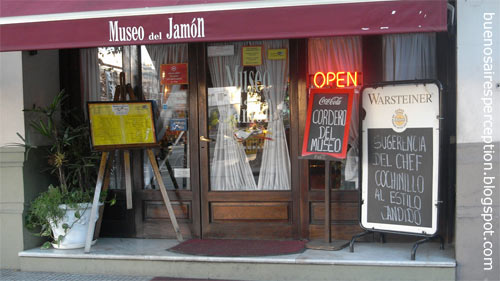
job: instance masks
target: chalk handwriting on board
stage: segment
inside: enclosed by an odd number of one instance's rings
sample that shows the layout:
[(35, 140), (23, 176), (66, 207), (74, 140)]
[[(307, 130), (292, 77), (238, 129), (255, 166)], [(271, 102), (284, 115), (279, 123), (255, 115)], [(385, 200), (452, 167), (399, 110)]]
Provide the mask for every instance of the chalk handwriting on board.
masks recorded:
[[(339, 110), (321, 109), (317, 109), (312, 112), (312, 123), (319, 127), (319, 134), (315, 137), (311, 138), (310, 145), (308, 151), (314, 151), (336, 153), (340, 152), (342, 148), (342, 138), (337, 137), (334, 132), (336, 132), (335, 127), (345, 127), (347, 113), (347, 109)], [(337, 97), (342, 99), (345, 97)]]
[(345, 158), (347, 147), (350, 117), (350, 111), (352, 103), (352, 91), (348, 90), (341, 91), (330, 89), (316, 89), (311, 91), (308, 108), (302, 156), (308, 156), (312, 159), (314, 154), (323, 154), (337, 158)]
[(431, 209), (432, 200), (430, 184), (425, 181), (432, 178), (432, 128), (409, 128), (403, 133), (397, 133), (390, 129), (368, 129), (368, 177), (372, 185), (369, 191), (369, 196), (373, 199), (368, 201), (369, 215), (370, 221), (429, 227), (431, 222)]

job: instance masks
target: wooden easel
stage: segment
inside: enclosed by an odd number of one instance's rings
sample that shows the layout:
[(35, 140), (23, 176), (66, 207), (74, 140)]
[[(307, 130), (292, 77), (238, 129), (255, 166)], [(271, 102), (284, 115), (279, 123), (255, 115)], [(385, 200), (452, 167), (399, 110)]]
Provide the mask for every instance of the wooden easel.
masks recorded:
[[(124, 161), (126, 196), (126, 203), (127, 209), (132, 209), (132, 188), (131, 183), (130, 160), (130, 154), (129, 150), (124, 150)], [(130, 100), (137, 100), (137, 99), (130, 84), (125, 85), (125, 77), (124, 73), (120, 73), (120, 84), (116, 86), (115, 93), (113, 100), (114, 102), (127, 100), (126, 95), (129, 94)], [(115, 153), (110, 153), (108, 161), (109, 164), (105, 166), (104, 179), (102, 191), (106, 191), (109, 188), (111, 167), (115, 157)], [(95, 231), (94, 238), (100, 231), (101, 223), (98, 221), (94, 233)], [(102, 218), (103, 214), (103, 208), (99, 208), (99, 217)]]
[[(107, 190), (109, 186), (109, 177), (111, 164), (107, 165), (109, 157), (109, 162), (112, 163), (114, 158), (114, 153), (112, 153), (110, 157), (109, 151), (103, 151), (101, 157), (97, 180), (91, 212), (89, 227), (87, 233), (84, 253), (89, 253), (96, 224), (93, 222), (96, 220), (98, 208), (99, 198), (102, 190)], [(156, 159), (152, 148), (147, 148), (146, 150), (163, 198), (166, 207), (178, 241), (182, 243), (183, 239), (169, 197), (162, 179)], [(126, 201), (127, 209), (132, 209), (132, 190), (130, 164), (130, 151), (125, 148), (124, 153), (125, 183), (126, 191)], [(114, 99), (114, 101), (126, 101), (127, 92), (131, 101), (137, 99), (130, 84), (125, 84), (125, 77), (124, 73), (120, 73), (120, 84), (116, 88)]]

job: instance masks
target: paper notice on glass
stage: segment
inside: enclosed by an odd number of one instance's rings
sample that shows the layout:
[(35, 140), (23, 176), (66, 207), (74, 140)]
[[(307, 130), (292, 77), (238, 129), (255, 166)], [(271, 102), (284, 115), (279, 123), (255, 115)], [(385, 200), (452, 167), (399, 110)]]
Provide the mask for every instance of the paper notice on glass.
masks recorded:
[(188, 63), (179, 63), (177, 64), (162, 64), (160, 67), (161, 78), (160, 85), (169, 85), (188, 84)]
[(262, 46), (243, 46), (242, 49), (242, 62), (243, 66), (258, 66), (262, 65)]
[(174, 177), (177, 178), (189, 178), (190, 176), (190, 168), (174, 168)]
[(241, 87), (218, 87), (214, 88), (208, 88), (208, 106), (218, 106), (232, 104), (239, 104), (241, 101)]
[(234, 54), (234, 45), (225, 45), (223, 46), (209, 46), (207, 49), (207, 53), (208, 57), (227, 56), (233, 56)]
[(287, 49), (285, 48), (281, 48), (283, 49), (268, 49), (268, 51), (267, 58), (270, 60), (285, 60), (287, 57)]
[(187, 110), (187, 91), (183, 90), (177, 90), (179, 91), (175, 91), (171, 92), (166, 103), (167, 104), (167, 108), (169, 108), (173, 110)]

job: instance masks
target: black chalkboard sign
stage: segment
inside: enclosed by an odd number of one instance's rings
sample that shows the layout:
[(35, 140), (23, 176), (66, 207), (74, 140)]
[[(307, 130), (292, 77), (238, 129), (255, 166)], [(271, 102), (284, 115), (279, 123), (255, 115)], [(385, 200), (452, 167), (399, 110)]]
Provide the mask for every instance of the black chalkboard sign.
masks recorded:
[(353, 93), (353, 89), (312, 89), (310, 93), (303, 144), (302, 154), (302, 158), (321, 159), (321, 155), (341, 159), (346, 157), (350, 121), (352, 104)]
[(437, 231), (438, 173), (439, 139), (439, 87), (435, 84), (388, 85), (381, 87), (368, 87), (363, 90), (362, 99), (363, 109), (367, 112), (362, 123), (362, 186), (361, 224), (365, 229), (381, 231), (412, 233), (422, 235), (434, 235)]
[(432, 219), (432, 182), (426, 182), (432, 180), (433, 164), (432, 128), (410, 128), (401, 133), (397, 133), (390, 129), (368, 129), (368, 164), (367, 169), (368, 179), (372, 181), (373, 187), (368, 189), (368, 198), (373, 198), (367, 201), (368, 215), (368, 221), (379, 223), (408, 225), (412, 226), (431, 227)]

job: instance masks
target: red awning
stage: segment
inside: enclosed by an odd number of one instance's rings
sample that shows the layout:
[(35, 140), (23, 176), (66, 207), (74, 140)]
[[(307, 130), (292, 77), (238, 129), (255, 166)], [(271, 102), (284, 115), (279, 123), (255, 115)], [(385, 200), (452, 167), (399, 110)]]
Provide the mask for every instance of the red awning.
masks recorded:
[(420, 32), (437, 32), (446, 30), (446, 0), (404, 0), (394, 1), (372, 0), (314, 0), (308, 1), (286, 0), (249, 1), (245, 0), (183, 0), (103, 1), (89, 0), (58, 1), (36, 0), (25, 1), (15, 0), (0, 0), (0, 51), (70, 48), (106, 46), (204, 41), (217, 41), (315, 37), (345, 35), (359, 35)]

